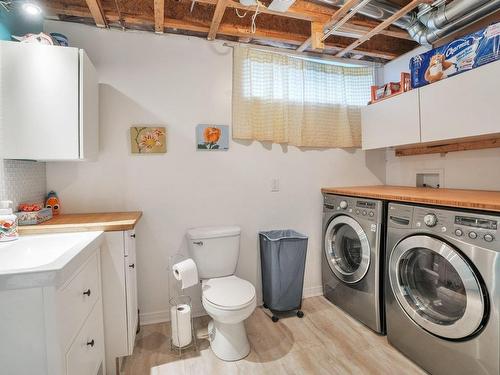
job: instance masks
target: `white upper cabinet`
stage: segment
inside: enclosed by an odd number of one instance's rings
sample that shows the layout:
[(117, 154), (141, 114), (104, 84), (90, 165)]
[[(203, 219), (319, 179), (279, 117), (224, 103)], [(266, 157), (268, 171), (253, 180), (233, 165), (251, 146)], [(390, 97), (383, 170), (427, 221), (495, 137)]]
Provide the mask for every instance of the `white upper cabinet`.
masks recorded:
[(362, 145), (363, 149), (371, 149), (382, 148), (397, 145), (402, 145), (416, 143), (420, 142), (419, 98), (417, 90), (413, 90), (362, 108)]
[(94, 67), (84, 51), (77, 48), (8, 42), (0, 42), (0, 115), (2, 131), (1, 157), (9, 159), (52, 160), (75, 160), (96, 158), (98, 150), (98, 88), (97, 75)]
[(500, 130), (500, 122), (498, 118), (498, 108), (500, 101), (500, 60), (472, 70), (382, 101), (362, 108), (362, 139), (363, 149), (371, 149), (419, 143), (444, 141), (463, 138), (499, 134)]
[(436, 141), (490, 134), (500, 133), (500, 122), (498, 118), (498, 108), (500, 101), (500, 60), (459, 75), (420, 88), (420, 100), (421, 122), (422, 142)]

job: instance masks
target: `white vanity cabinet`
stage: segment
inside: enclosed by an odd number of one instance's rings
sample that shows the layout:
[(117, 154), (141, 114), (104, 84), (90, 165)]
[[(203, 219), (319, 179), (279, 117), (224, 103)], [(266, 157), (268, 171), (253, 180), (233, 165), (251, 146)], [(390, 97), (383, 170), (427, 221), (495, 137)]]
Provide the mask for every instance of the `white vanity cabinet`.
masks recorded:
[(418, 90), (413, 90), (362, 108), (362, 149), (373, 149), (399, 145), (411, 144), (420, 142), (419, 98)]
[[(98, 245), (92, 245), (95, 247), (75, 257), (67, 268), (69, 271), (62, 270), (37, 279), (36, 275), (26, 276), (46, 285), (37, 287), (9, 288), (16, 283), (16, 278), (10, 278), (8, 283), (3, 283), (0, 292), (0, 318), (3, 324), (0, 333), (0, 374), (33, 375), (104, 375), (105, 371), (104, 336), (101, 283), (100, 252)], [(25, 276), (19, 275), (18, 281)]]
[(138, 313), (137, 292), (136, 259), (135, 230), (117, 231), (106, 232), (102, 247), (101, 257), (103, 272), (103, 292), (104, 310), (105, 344), (107, 371), (107, 375), (116, 375), (121, 358), (132, 354), (138, 325)]
[(3, 131), (2, 149), (0, 157), (7, 159), (21, 159), (49, 161), (95, 159), (98, 151), (98, 84), (96, 70), (84, 50), (70, 47), (52, 46), (2, 41), (0, 45), (0, 124)]

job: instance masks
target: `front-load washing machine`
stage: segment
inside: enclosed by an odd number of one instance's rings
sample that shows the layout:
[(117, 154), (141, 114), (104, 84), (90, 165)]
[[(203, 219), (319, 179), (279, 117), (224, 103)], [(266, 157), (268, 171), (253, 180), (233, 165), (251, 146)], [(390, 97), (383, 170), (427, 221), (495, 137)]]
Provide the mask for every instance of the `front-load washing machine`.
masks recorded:
[(499, 321), (500, 301), (500, 234), (498, 229), (500, 217), (484, 213), (460, 211), (427, 207), (390, 203), (387, 216), (386, 281), (386, 318), (388, 341), (395, 347), (416, 363), (433, 375), (500, 375), (500, 325)]
[(383, 301), (381, 295), (383, 278), (381, 271), (383, 260), (381, 241), (383, 237), (383, 202), (376, 200), (350, 197), (328, 194), (324, 194), (323, 232), (324, 236), (322, 264), (322, 276), (324, 296), (347, 313), (373, 330), (379, 333), (384, 333), (383, 314)]

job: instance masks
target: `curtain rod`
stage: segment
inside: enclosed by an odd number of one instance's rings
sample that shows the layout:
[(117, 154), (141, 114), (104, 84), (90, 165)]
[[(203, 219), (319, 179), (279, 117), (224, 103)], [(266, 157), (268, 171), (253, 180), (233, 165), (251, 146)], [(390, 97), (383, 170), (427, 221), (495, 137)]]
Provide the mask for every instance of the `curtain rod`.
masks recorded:
[(329, 55), (324, 54), (320, 54), (308, 52), (301, 52), (294, 50), (288, 50), (290, 49), (272, 47), (268, 46), (252, 45), (244, 43), (224, 42), (223, 44), (224, 46), (233, 48), (237, 46), (278, 53), (292, 56), (313, 58), (318, 60), (322, 60), (353, 65), (373, 67), (378, 68), (384, 65), (380, 63), (360, 60), (347, 58), (341, 58)]

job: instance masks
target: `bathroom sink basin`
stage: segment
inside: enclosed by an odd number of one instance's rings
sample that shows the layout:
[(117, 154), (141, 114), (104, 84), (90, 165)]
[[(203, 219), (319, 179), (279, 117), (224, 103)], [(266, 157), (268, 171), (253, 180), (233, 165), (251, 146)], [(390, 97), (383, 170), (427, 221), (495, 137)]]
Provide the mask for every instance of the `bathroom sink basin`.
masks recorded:
[[(84, 256), (85, 250), (92, 245), (98, 246), (103, 232), (79, 232), (76, 233), (47, 234), (43, 235), (21, 236), (18, 240), (2, 243), (0, 243), (0, 288), (7, 286), (17, 286), (22, 285), (31, 286), (36, 280), (46, 282), (56, 279), (56, 273), (63, 270), (72, 263), (75, 258)], [(10, 276), (9, 280), (6, 276)]]

